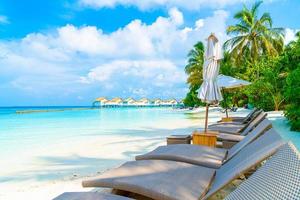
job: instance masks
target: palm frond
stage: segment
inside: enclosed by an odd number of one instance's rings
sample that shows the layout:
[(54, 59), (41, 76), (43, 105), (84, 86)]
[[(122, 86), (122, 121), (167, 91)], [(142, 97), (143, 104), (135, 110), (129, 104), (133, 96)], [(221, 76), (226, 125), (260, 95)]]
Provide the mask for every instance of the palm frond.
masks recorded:
[(258, 11), (259, 6), (264, 2), (262, 1), (259, 1), (255, 2), (251, 9), (251, 12), (253, 16), (256, 16)]
[[(272, 28), (272, 19), (269, 13), (263, 13), (258, 19), (258, 9), (262, 2), (263, 1), (258, 1), (249, 9), (245, 7), (234, 15), (234, 18), (238, 20), (237, 24), (230, 26), (226, 30), (229, 35), (235, 36), (228, 40), (224, 44), (224, 48), (229, 51), (230, 55), (238, 62), (254, 62), (259, 59), (261, 59), (267, 55), (273, 56), (277, 56), (282, 52), (284, 45), (283, 39), (284, 33), (284, 29), (280, 28)], [(300, 32), (299, 35), (300, 38)]]
[(261, 20), (259, 20), (261, 24), (265, 24), (269, 26), (270, 27), (272, 27), (272, 22), (273, 24), (272, 19), (270, 15), (270, 13), (263, 13), (263, 14), (260, 19)]

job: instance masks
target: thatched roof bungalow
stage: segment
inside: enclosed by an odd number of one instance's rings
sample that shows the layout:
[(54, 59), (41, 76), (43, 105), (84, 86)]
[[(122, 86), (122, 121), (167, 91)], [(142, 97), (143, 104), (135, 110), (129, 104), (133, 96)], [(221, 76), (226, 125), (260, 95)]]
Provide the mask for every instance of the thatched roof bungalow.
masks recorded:
[(171, 99), (167, 101), (172, 105), (177, 105), (178, 103), (179, 102), (175, 99)]
[(104, 103), (108, 101), (105, 97), (98, 97), (100, 98), (96, 98), (95, 101), (98, 102)]
[(161, 105), (162, 101), (161, 99), (157, 98), (158, 99), (154, 99), (153, 102), (154, 105)]
[(165, 100), (161, 102), (161, 105), (166, 105), (170, 106), (173, 105), (177, 105), (178, 103), (176, 99), (172, 99), (168, 100)]
[(95, 106), (99, 105), (102, 106), (127, 106), (125, 105), (134, 106), (172, 106), (180, 104), (182, 102), (180, 102), (175, 99), (163, 100), (158, 98), (150, 100), (151, 99), (146, 98), (142, 98), (136, 101), (136, 100), (130, 97), (123, 100), (122, 98), (118, 97), (116, 97), (110, 100), (104, 97), (98, 97), (100, 98), (96, 98), (93, 104)]
[(105, 105), (122, 105), (123, 104), (123, 100), (121, 98), (117, 97), (115, 98), (114, 98), (106, 102)]
[(136, 104), (136, 100), (134, 100), (134, 99), (130, 97), (126, 99), (123, 101), (123, 104), (128, 105), (135, 105)]
[(107, 102), (109, 101), (104, 97), (99, 97), (98, 99), (97, 97), (93, 103), (93, 106), (105, 105), (106, 101)]
[(136, 105), (150, 105), (151, 101), (149, 99), (145, 98), (142, 98), (136, 102)]

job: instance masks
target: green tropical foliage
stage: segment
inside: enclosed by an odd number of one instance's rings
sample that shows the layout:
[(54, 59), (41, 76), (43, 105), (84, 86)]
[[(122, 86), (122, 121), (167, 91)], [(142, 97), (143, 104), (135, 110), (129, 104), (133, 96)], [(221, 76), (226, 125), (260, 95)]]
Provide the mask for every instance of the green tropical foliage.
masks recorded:
[(298, 36), (297, 40), (290, 43), (283, 57), (282, 62), (288, 70), (292, 70), (291, 71), (288, 75), (286, 80), (285, 93), (284, 93), (286, 100), (287, 104), (285, 112), (286, 117), (289, 119), (291, 125), (291, 129), (296, 131), (300, 131), (300, 33), (299, 31), (296, 35)]
[(203, 105), (199, 99), (197, 97), (197, 90), (199, 89), (202, 82), (202, 69), (204, 58), (204, 46), (202, 42), (197, 42), (194, 46), (192, 50), (188, 53), (188, 61), (186, 66), (185, 67), (185, 71), (188, 76), (187, 82), (189, 85), (189, 91), (186, 96), (186, 97), (183, 101), (186, 106), (192, 107), (200, 105)]
[[(283, 28), (273, 28), (273, 22), (270, 14), (266, 12), (259, 16), (258, 11), (261, 2), (257, 2), (250, 8), (245, 7), (234, 15), (237, 23), (228, 27), (227, 32), (231, 37), (224, 45), (224, 57), (221, 62), (220, 73), (250, 81), (253, 84), (239, 90), (229, 91), (224, 91), (226, 101), (220, 103), (222, 107), (251, 105), (268, 111), (275, 110), (284, 110), (285, 115), (290, 122), (292, 130), (300, 131), (300, 32), (296, 33), (297, 39), (284, 46), (283, 37)], [(202, 82), (202, 71), (204, 48), (202, 43), (198, 42), (188, 54), (188, 63), (185, 68), (188, 77), (187, 82), (189, 85), (189, 91), (184, 101), (185, 105), (190, 106), (201, 105), (201, 101), (197, 97), (197, 92)]]
[(277, 56), (282, 52), (284, 44), (283, 37), (283, 28), (272, 28), (272, 19), (269, 13), (265, 12), (259, 18), (258, 13), (258, 9), (262, 2), (262, 1), (257, 2), (250, 8), (245, 7), (234, 15), (234, 18), (238, 20), (237, 24), (229, 26), (227, 29), (227, 35), (234, 36), (225, 43), (225, 47), (229, 50), (232, 57), (238, 64), (242, 64), (242, 62), (255, 65), (260, 58), (264, 56), (272, 57)]
[(245, 90), (249, 99), (249, 102), (255, 106), (256, 107), (262, 108), (266, 111), (270, 111), (273, 110), (277, 111), (282, 108), (285, 99), (283, 95), (283, 87), (285, 84), (285, 78), (275, 66), (274, 68), (267, 66), (264, 67), (266, 68), (262, 68), (262, 74), (259, 79), (255, 81)]
[(186, 96), (184, 100), (183, 101), (184, 105), (189, 107), (200, 106), (198, 105), (203, 105), (203, 104), (199, 98), (197, 96), (198, 94), (197, 90), (200, 88), (196, 86), (192, 86)]
[[(204, 59), (204, 46), (202, 42), (199, 42), (195, 44), (193, 49), (188, 53), (188, 62), (185, 68), (185, 71), (188, 76), (187, 83), (191, 86), (189, 87), (193, 87), (197, 86), (200, 87), (201, 84), (203, 80), (202, 79), (202, 70)], [(200, 77), (199, 75), (200, 73)]]
[(289, 74), (286, 80), (287, 84), (285, 88), (285, 96), (287, 100), (289, 103), (286, 108), (285, 114), (286, 116), (289, 120), (291, 125), (291, 129), (294, 130), (300, 131), (300, 64), (298, 64), (298, 67)]

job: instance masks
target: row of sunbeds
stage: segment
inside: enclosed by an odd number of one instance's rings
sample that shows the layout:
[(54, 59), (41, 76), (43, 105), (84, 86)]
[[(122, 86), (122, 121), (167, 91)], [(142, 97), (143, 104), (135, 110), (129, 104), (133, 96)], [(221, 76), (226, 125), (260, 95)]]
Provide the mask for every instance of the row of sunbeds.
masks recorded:
[(114, 200), (143, 199), (147, 200), (151, 199), (160, 200), (192, 200), (216, 198), (219, 192), (235, 180), (246, 177), (238, 187), (224, 197), (229, 200), (258, 199), (300, 199), (300, 154), (291, 142), (285, 142), (272, 126), (271, 122), (266, 118), (266, 114), (261, 110), (256, 109), (243, 118), (233, 118), (232, 122), (219, 122), (210, 126), (209, 130), (220, 131), (218, 138), (220, 144), (230, 142), (235, 145), (228, 149), (224, 148), (215, 148), (206, 146), (185, 144), (178, 144), (161, 146), (148, 153), (142, 155), (136, 156), (136, 161), (127, 162), (121, 166), (104, 173), (95, 178), (87, 180), (82, 183), (83, 187), (109, 188), (113, 189), (111, 193), (89, 192), (75, 192), (65, 193), (54, 199), (57, 200)]

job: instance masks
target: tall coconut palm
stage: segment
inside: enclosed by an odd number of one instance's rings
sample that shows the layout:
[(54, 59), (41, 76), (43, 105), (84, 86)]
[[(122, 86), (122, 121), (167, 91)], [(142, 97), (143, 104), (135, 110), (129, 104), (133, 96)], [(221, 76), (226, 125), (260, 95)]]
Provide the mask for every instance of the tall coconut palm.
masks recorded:
[(185, 68), (185, 71), (188, 76), (187, 83), (189, 84), (190, 88), (194, 87), (198, 87), (199, 88), (202, 82), (202, 69), (204, 58), (204, 46), (202, 42), (199, 42), (194, 45), (192, 50), (188, 53), (188, 62)]
[(231, 55), (238, 64), (245, 61), (250, 61), (253, 65), (258, 60), (264, 55), (269, 56), (277, 56), (283, 49), (284, 44), (283, 31), (285, 31), (281, 28), (272, 28), (272, 19), (269, 13), (264, 13), (258, 18), (258, 9), (262, 2), (262, 1), (257, 2), (249, 9), (245, 7), (240, 11), (234, 15), (234, 18), (238, 20), (238, 23), (227, 28), (227, 34), (233, 36), (232, 38), (225, 42), (225, 46), (229, 51)]

